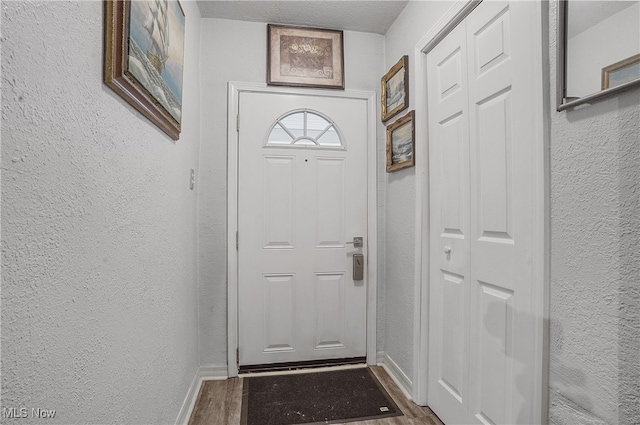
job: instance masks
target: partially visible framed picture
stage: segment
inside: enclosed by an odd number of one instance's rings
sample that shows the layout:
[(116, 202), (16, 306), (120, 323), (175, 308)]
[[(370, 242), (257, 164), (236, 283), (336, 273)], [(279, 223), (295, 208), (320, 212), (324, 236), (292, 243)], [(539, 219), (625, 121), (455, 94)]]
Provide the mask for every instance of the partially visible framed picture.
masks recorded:
[(344, 89), (344, 65), (343, 32), (339, 30), (318, 29), (275, 25), (268, 24), (267, 81), (268, 85), (322, 88)]
[(174, 140), (179, 140), (182, 118), (182, 96), (184, 53), (185, 14), (178, 0), (137, 1), (125, 0), (105, 0), (105, 40), (104, 63), (104, 82), (129, 103)]
[(409, 87), (408, 56), (404, 55), (381, 79), (381, 117), (382, 121), (386, 121), (398, 114), (409, 106)]
[(386, 172), (392, 172), (400, 169), (415, 166), (415, 157), (414, 153), (415, 147), (415, 135), (414, 112), (413, 110), (408, 113), (391, 124), (386, 127)]
[(602, 69), (602, 83), (601, 88), (604, 89), (612, 88), (634, 80), (640, 79), (640, 54), (637, 54), (623, 60), (612, 64)]

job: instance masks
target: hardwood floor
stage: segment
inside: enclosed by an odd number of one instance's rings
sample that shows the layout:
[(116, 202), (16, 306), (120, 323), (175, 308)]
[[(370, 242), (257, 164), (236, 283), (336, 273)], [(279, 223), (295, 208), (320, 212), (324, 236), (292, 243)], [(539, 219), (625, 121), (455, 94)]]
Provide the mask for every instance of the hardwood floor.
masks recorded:
[[(240, 425), (240, 417), (241, 413), (243, 378), (235, 378), (222, 381), (204, 381), (195, 406), (188, 425)], [(429, 408), (419, 406), (407, 399), (381, 366), (374, 366), (370, 368), (398, 406), (405, 416), (355, 422), (349, 422), (348, 425), (444, 425)]]

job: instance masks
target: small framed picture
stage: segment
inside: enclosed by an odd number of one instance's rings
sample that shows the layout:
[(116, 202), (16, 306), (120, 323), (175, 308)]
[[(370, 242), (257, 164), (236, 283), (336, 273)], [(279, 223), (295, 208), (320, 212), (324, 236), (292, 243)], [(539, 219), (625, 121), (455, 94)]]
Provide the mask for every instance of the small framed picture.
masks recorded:
[(344, 89), (344, 65), (343, 32), (339, 30), (316, 29), (284, 26), (268, 24), (267, 81), (269, 85), (304, 87)]
[(408, 113), (393, 123), (387, 126), (386, 131), (386, 172), (392, 172), (401, 169), (414, 166), (415, 162), (414, 156), (415, 142), (414, 112), (413, 110)]
[(640, 79), (640, 54), (637, 54), (623, 60), (612, 64), (602, 69), (602, 83), (601, 88), (604, 89), (612, 88), (634, 80)]
[(409, 87), (408, 56), (404, 55), (382, 78), (381, 83), (381, 117), (382, 121), (386, 121), (398, 114), (409, 106)]

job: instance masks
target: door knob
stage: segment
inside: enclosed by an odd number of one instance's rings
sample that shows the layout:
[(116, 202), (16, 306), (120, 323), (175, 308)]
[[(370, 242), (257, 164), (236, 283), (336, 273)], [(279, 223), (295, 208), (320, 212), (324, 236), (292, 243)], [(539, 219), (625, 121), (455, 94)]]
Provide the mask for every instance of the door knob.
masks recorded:
[(346, 242), (346, 244), (353, 244), (355, 248), (362, 247), (363, 247), (363, 237), (354, 237), (352, 242)]
[(452, 251), (450, 246), (445, 246), (444, 249), (444, 253), (448, 255), (448, 254), (452, 253), (450, 252)]

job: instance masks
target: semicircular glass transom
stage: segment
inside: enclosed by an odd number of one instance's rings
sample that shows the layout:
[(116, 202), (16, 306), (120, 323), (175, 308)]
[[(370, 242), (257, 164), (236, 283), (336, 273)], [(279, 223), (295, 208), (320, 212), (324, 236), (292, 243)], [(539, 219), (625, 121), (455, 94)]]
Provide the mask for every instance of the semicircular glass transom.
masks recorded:
[(267, 140), (266, 146), (293, 146), (297, 147), (302, 146), (306, 147), (310, 146), (330, 148), (339, 148), (343, 147), (342, 138), (334, 122), (322, 114), (318, 112), (307, 110), (297, 110), (288, 113), (279, 118), (272, 127)]

